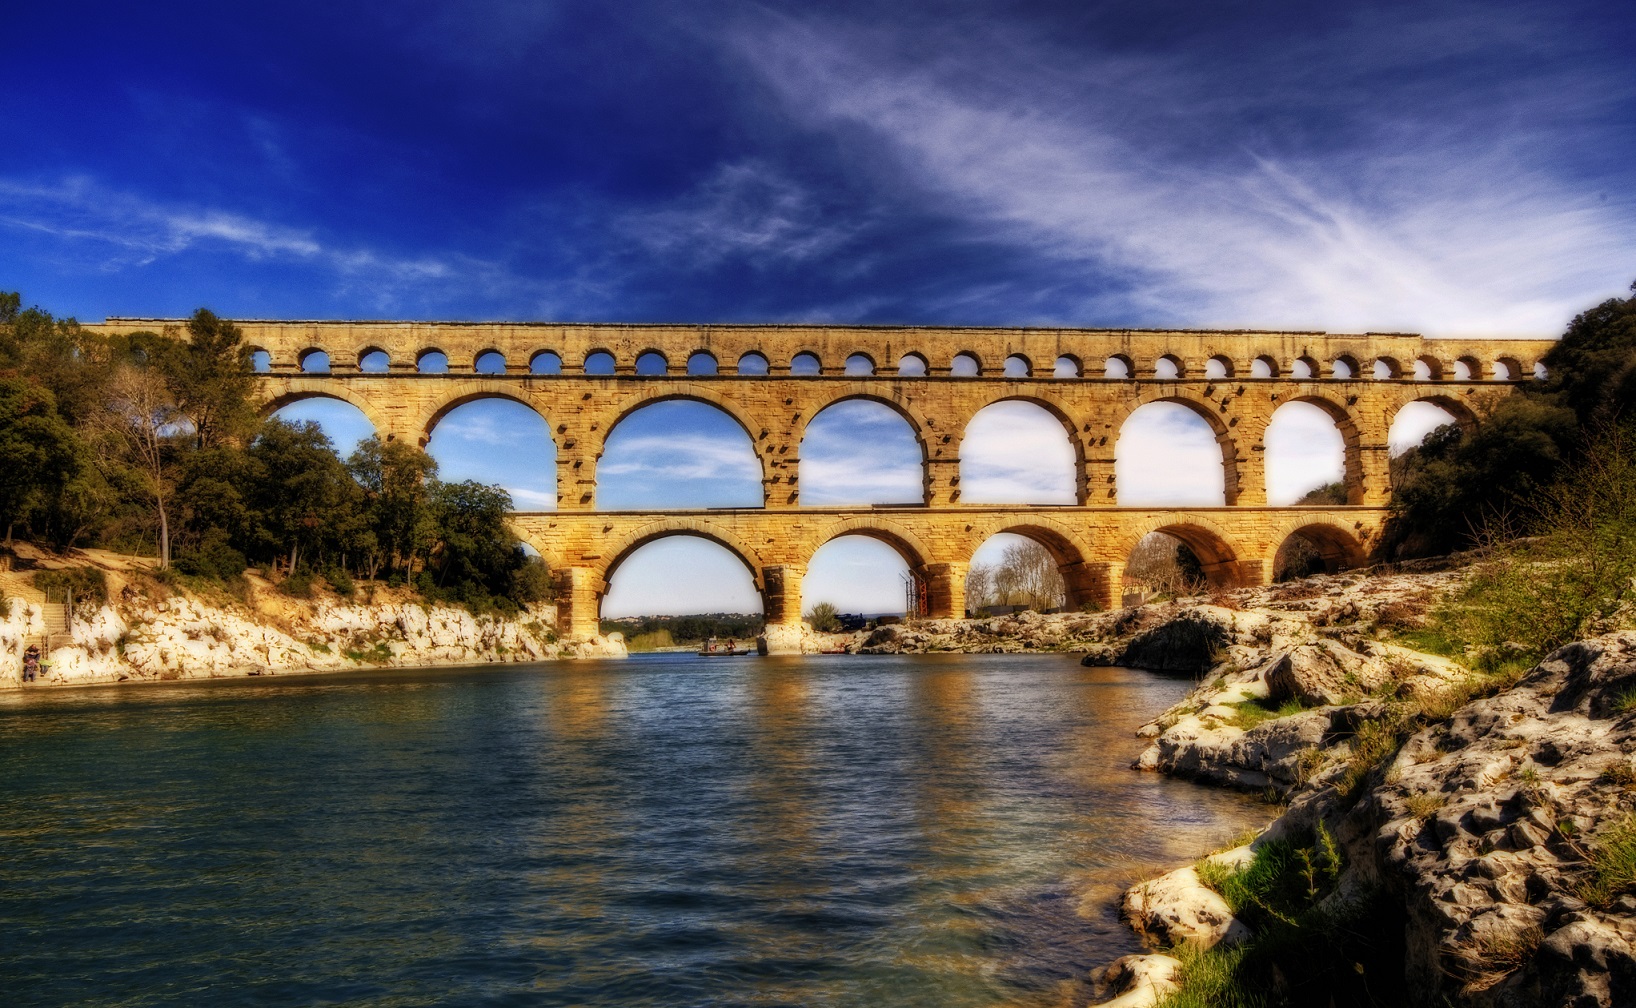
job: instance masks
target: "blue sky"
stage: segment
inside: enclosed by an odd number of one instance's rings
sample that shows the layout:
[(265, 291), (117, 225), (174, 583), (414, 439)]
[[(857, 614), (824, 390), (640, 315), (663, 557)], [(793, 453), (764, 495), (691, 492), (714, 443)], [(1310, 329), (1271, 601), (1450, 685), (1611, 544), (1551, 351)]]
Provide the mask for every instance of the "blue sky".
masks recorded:
[[(1363, 329), (1504, 335), (1555, 334), (1576, 310), (1622, 291), (1636, 271), (1636, 18), (1620, 3), (804, 3), (606, 3), (316, 4), (13, 5), (6, 20), (13, 44), (0, 67), (0, 116), (10, 141), (0, 162), (0, 285), (62, 315), (176, 315), (205, 304), (227, 317), (876, 322)], [(743, 465), (701, 420), (668, 418), (618, 432), (632, 447), (600, 494), (682, 495)], [(447, 474), (501, 480), (523, 501), (551, 489), (548, 455), (499, 442), (517, 434), (501, 410), (483, 406), (434, 438)], [(802, 463), (859, 485), (824, 492), (902, 494), (903, 472), (848, 466), (845, 444), (890, 433), (880, 417), (856, 416)], [(969, 459), (995, 499), (1062, 492), (1050, 464), (1018, 472), (1014, 453)], [(1291, 421), (1289, 486), (1323, 482), (1322, 423)], [(983, 421), (1004, 429), (1049, 453), (1052, 433), (1006, 413)], [(1153, 418), (1148, 436), (1186, 455), (1185, 426)], [(652, 438), (682, 422), (687, 451), (656, 456)], [(456, 472), (483, 457), (513, 460), (511, 468)]]

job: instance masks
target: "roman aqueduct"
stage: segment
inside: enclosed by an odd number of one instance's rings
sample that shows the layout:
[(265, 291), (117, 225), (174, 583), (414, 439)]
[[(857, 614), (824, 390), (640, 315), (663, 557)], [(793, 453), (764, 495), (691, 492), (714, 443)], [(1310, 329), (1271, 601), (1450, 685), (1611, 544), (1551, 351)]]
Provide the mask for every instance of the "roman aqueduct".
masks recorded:
[[(439, 419), (463, 403), (492, 396), (519, 401), (544, 416), (557, 448), (556, 510), (513, 514), (514, 529), (559, 572), (559, 630), (577, 638), (597, 632), (600, 600), (616, 567), (638, 547), (667, 535), (702, 536), (726, 547), (749, 568), (770, 626), (801, 620), (800, 582), (815, 551), (838, 535), (863, 534), (890, 543), (924, 585), (928, 616), (960, 615), (971, 554), (991, 535), (1010, 531), (1037, 540), (1055, 556), (1068, 586), (1069, 606), (1117, 604), (1125, 559), (1144, 534), (1164, 530), (1190, 545), (1217, 586), (1265, 584), (1280, 546), (1293, 534), (1308, 538), (1335, 569), (1361, 562), (1382, 530), (1389, 493), (1387, 433), (1399, 408), (1429, 400), (1469, 426), (1515, 382), (1534, 380), (1550, 340), (1431, 340), (1412, 334), (1228, 331), (1162, 331), (779, 325), (665, 325), (247, 321), (239, 324), (257, 359), (265, 411), (315, 396), (344, 400), (362, 411), (382, 438), (426, 443)], [(745, 429), (760, 461), (764, 504), (758, 508), (633, 512), (596, 510), (596, 474), (606, 438), (620, 420), (643, 406), (680, 398), (717, 406)], [(909, 423), (923, 451), (924, 490), (918, 503), (870, 507), (803, 507), (798, 478), (799, 451), (807, 424), (828, 406), (855, 398), (882, 402)], [(1076, 504), (1054, 506), (978, 505), (962, 501), (959, 460), (963, 431), (979, 409), (1008, 399), (1035, 403), (1060, 421), (1075, 454)], [(1126, 416), (1154, 401), (1180, 403), (1208, 422), (1221, 449), (1226, 493), (1223, 507), (1121, 508), (1114, 477), (1114, 445)], [(1263, 441), (1274, 410), (1289, 402), (1312, 403), (1332, 416), (1345, 441), (1345, 506), (1275, 507), (1267, 505)], [(160, 330), (180, 320), (116, 318), (99, 327), (108, 332)]]

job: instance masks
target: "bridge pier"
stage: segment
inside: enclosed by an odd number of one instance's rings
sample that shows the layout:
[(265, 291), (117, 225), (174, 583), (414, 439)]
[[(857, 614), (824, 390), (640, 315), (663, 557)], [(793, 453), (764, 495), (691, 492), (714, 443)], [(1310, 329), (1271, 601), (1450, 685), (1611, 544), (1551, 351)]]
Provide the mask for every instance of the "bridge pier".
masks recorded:
[(578, 640), (588, 639), (600, 633), (600, 602), (607, 589), (607, 582), (594, 571), (587, 568), (567, 567), (558, 570), (558, 629), (568, 638)]
[(966, 602), (966, 579), (970, 569), (968, 562), (926, 563), (914, 573), (927, 585), (927, 617), (936, 619), (961, 618), (965, 616)]
[(762, 567), (760, 573), (761, 577), (764, 621), (768, 624), (799, 626), (803, 620), (801, 590), (801, 584), (806, 568), (794, 565), (771, 565)]
[(1391, 484), (1389, 446), (1385, 444), (1360, 445), (1357, 450), (1359, 462), (1359, 479), (1361, 486), (1357, 488), (1355, 501), (1352, 488), (1349, 488), (1349, 502), (1372, 507), (1384, 507), (1389, 503), (1391, 495)]
[(1058, 568), (1065, 581), (1065, 608), (1070, 611), (1081, 611), (1090, 606), (1100, 610), (1118, 608), (1122, 602), (1124, 562), (1114, 561), (1086, 561), (1064, 565)]

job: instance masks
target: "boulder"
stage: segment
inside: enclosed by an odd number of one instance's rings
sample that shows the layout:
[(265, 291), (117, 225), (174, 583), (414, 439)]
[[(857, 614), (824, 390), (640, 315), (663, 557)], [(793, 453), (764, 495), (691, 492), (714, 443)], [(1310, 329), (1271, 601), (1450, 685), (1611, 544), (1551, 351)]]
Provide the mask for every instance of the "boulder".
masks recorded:
[(1193, 866), (1186, 866), (1132, 887), (1124, 897), (1123, 912), (1131, 926), (1150, 946), (1167, 948), (1190, 942), (1205, 948), (1239, 944), (1251, 936), (1249, 929), (1235, 917), (1225, 900), (1202, 882)]
[(1271, 700), (1294, 698), (1310, 706), (1335, 705), (1353, 702), (1392, 683), (1393, 676), (1383, 661), (1356, 652), (1335, 641), (1322, 640), (1292, 647), (1266, 669), (1265, 676)]
[(1095, 973), (1093, 977), (1097, 990), (1103, 994), (1116, 994), (1111, 1000), (1099, 1002), (1100, 1008), (1150, 1008), (1169, 995), (1181, 990), (1178, 980), (1182, 965), (1179, 960), (1171, 956), (1161, 954), (1125, 955)]
[(1117, 660), (1118, 665), (1157, 671), (1197, 674), (1207, 671), (1217, 664), (1231, 637), (1231, 627), (1200, 607), (1137, 636), (1127, 644)]

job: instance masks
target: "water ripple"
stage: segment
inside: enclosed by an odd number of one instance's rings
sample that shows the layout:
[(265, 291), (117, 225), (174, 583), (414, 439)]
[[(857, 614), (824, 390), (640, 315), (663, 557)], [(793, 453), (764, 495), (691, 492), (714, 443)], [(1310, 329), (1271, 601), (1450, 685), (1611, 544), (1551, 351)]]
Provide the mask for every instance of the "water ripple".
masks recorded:
[(1155, 866), (1190, 857), (1264, 814), (1240, 798), (1129, 771), (1135, 726), (1180, 696), (1188, 684), (1118, 669), (1083, 669), (1065, 656), (834, 657), (714, 663), (657, 655), (618, 662), (290, 677), (17, 693), (0, 698), (0, 759), (10, 772), (0, 799), (0, 980), (9, 1004), (343, 1004), (969, 1006), (1083, 1004), (1086, 969), (1135, 948), (1112, 904), (1121, 886)]

